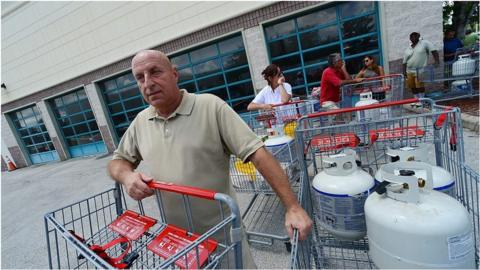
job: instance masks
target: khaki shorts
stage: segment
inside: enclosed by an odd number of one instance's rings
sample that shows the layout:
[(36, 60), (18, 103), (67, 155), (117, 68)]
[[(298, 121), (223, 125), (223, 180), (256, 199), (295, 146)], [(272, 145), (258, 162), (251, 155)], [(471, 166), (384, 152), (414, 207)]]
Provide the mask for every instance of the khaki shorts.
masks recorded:
[(408, 88), (411, 89), (420, 88), (424, 88), (424, 83), (418, 80), (416, 74), (417, 73), (407, 73), (407, 79), (406, 83)]

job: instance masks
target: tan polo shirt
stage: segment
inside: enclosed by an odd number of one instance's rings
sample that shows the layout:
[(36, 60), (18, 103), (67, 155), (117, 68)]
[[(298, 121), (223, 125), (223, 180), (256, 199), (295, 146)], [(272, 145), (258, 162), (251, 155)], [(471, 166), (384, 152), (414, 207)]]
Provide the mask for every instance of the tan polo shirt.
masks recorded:
[[(157, 180), (208, 189), (227, 194), (237, 200), (229, 176), (229, 158), (232, 153), (244, 161), (264, 144), (233, 109), (221, 99), (211, 94), (192, 94), (182, 89), (183, 98), (180, 105), (175, 112), (166, 118), (159, 116), (154, 107), (151, 106), (140, 112), (131, 124), (122, 138), (118, 147), (114, 154), (112, 159), (125, 159), (137, 165), (140, 161), (145, 163), (147, 169), (145, 173)], [(205, 200), (195, 199), (191, 201), (195, 232), (202, 233), (220, 221), (218, 204)], [(180, 196), (163, 196), (167, 218), (167, 222), (186, 227), (184, 205)]]

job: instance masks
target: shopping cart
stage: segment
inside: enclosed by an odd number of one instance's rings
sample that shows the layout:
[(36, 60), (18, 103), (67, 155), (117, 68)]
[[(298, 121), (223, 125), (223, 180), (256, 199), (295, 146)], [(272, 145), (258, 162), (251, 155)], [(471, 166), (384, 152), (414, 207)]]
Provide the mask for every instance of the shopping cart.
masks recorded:
[[(296, 132), (297, 151), (302, 159), (301, 164), (303, 172), (300, 180), (302, 184), (299, 190), (299, 200), (304, 208), (314, 217), (314, 226), (311, 236), (305, 241), (298, 241), (298, 235), (295, 231), (292, 243), (291, 268), (376, 268), (368, 254), (369, 247), (368, 236), (356, 241), (339, 240), (320, 226), (319, 221), (316, 216), (316, 208), (313, 201), (310, 181), (323, 169), (323, 158), (330, 155), (340, 153), (346, 148), (354, 149), (357, 154), (358, 163), (366, 171), (374, 175), (381, 165), (386, 164), (390, 159), (386, 152), (389, 147), (396, 147), (415, 146), (421, 144), (431, 146), (428, 155), (431, 159), (427, 161), (445, 169), (455, 178), (455, 198), (463, 204), (470, 214), (473, 225), (477, 267), (480, 253), (479, 186), (479, 175), (465, 165), (463, 135), (459, 108), (446, 107), (435, 105), (431, 99), (421, 99), (422, 103), (426, 105), (421, 114), (412, 114), (403, 109), (408, 104), (418, 102), (418, 98), (399, 101), (389, 102), (361, 107), (344, 109), (313, 114), (298, 120), (299, 127)], [(366, 123), (349, 123), (333, 126), (315, 126), (315, 119), (333, 115), (349, 113), (360, 110), (378, 109), (384, 107), (397, 107), (397, 111), (404, 112), (390, 119), (373, 121)]]
[[(257, 243), (265, 245), (273, 245), (275, 240), (284, 242), (288, 251), (290, 248), (290, 244), (288, 234), (284, 226), (285, 211), (281, 202), (271, 187), (261, 174), (257, 171), (251, 162), (245, 163), (234, 156), (230, 157), (230, 178), (235, 191), (253, 195), (242, 216), (246, 229), (248, 240), (252, 243)], [(251, 112), (241, 115), (243, 119), (258, 136), (266, 139), (268, 135), (283, 134), (294, 136), (294, 131), (296, 127), (296, 120), (314, 110), (314, 102), (308, 101), (294, 101), (288, 103), (273, 105), (274, 109), (269, 111), (263, 111)], [(278, 147), (267, 147), (278, 161), (288, 177), (292, 188), (295, 193), (298, 188), (299, 170), (295, 144), (294, 140), (290, 138), (290, 142), (283, 144)]]
[(341, 89), (342, 98), (340, 103), (340, 107), (343, 108), (355, 107), (355, 105), (360, 99), (360, 94), (364, 93), (371, 92), (374, 99), (380, 102), (403, 100), (404, 84), (404, 78), (402, 74), (388, 74), (390, 75), (380, 76), (371, 78), (367, 78), (362, 81), (363, 82), (342, 85), (340, 91)]
[[(238, 206), (229, 196), (212, 191), (167, 183), (151, 181), (148, 185), (155, 190), (155, 196), (150, 197), (136, 203), (131, 199), (126, 199), (121, 186), (117, 183), (114, 188), (45, 214), (45, 226), (48, 252), (49, 268), (76, 268), (145, 268), (149, 269), (172, 268), (191, 269), (225, 267), (242, 268), (241, 222)], [(197, 234), (192, 217), (191, 204), (199, 200), (209, 200), (213, 205), (218, 204), (219, 218), (215, 225), (202, 234)], [(168, 222), (162, 200), (166, 196), (177, 196), (184, 203), (186, 228), (182, 228)]]
[(478, 96), (479, 92), (478, 82), (479, 72), (479, 50), (475, 51), (469, 51), (465, 54), (458, 55), (455, 60), (443, 63), (439, 65), (427, 65), (426, 67), (417, 69), (417, 77), (420, 81), (428, 84), (427, 90), (429, 90), (426, 95), (428, 97), (439, 101)]

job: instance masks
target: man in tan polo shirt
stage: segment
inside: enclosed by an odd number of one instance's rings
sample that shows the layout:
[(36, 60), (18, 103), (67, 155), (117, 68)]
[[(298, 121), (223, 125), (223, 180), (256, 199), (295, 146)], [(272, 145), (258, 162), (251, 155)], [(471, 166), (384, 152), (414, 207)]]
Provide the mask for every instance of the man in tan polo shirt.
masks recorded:
[[(288, 178), (278, 163), (266, 149), (261, 141), (227, 103), (214, 95), (206, 94), (194, 95), (178, 88), (178, 73), (164, 53), (152, 50), (146, 50), (138, 53), (132, 60), (132, 71), (144, 98), (150, 106), (138, 114), (124, 134), (108, 168), (111, 177), (125, 186), (129, 196), (138, 201), (152, 195), (153, 191), (144, 183), (152, 179), (208, 189), (227, 194), (236, 200), (235, 193), (229, 179), (229, 154), (234, 154), (245, 162), (251, 161), (276, 192), (286, 209), (285, 224), (288, 233), (292, 238), (293, 228), (299, 229), (301, 239), (305, 239), (311, 229), (312, 221), (299, 204), (289, 184)], [(205, 200), (193, 199), (192, 204), (193, 221), (196, 233), (203, 233), (219, 221), (217, 204)], [(177, 196), (163, 196), (168, 223), (186, 227), (182, 200)], [(243, 262), (245, 268), (255, 268), (247, 243), (243, 241)], [(134, 170), (142, 160), (145, 164), (149, 175)]]

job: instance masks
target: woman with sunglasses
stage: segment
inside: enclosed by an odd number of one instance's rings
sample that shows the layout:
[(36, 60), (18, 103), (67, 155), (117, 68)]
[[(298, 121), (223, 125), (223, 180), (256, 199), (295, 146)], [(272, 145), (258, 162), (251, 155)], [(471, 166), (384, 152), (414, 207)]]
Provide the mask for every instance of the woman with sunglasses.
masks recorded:
[[(364, 66), (356, 76), (356, 78), (372, 78), (377, 77), (384, 76), (384, 72), (383, 67), (378, 65), (375, 61), (375, 59), (371, 56), (365, 56), (364, 61)], [(380, 101), (385, 99), (385, 92), (378, 92), (372, 91), (373, 97), (375, 99)], [(375, 86), (375, 84), (371, 82), (370, 86)]]
[(377, 64), (376, 65), (375, 59), (371, 56), (366, 56), (364, 59), (364, 66), (356, 76), (356, 78), (370, 78), (375, 77), (384, 76), (384, 71), (382, 67)]

